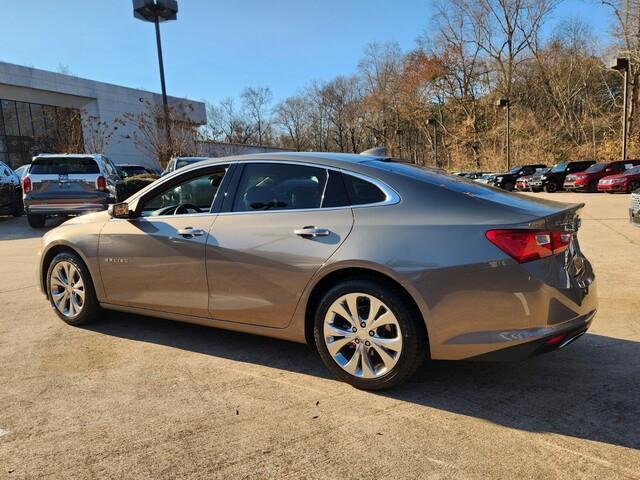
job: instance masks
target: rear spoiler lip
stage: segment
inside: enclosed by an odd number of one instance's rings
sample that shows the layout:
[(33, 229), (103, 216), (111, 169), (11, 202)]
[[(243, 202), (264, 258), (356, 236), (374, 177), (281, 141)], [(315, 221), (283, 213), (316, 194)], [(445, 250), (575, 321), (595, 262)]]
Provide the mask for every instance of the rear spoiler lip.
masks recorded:
[(568, 232), (577, 232), (581, 225), (581, 220), (577, 213), (585, 206), (585, 203), (576, 203), (572, 204), (565, 204), (564, 208), (561, 208), (556, 211), (520, 224), (520, 228), (548, 230), (560, 230)]

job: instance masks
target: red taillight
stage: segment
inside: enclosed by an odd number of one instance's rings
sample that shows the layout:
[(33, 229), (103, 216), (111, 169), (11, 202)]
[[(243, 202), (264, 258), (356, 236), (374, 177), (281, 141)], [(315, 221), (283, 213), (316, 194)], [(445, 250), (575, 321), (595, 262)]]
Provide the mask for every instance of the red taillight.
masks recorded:
[(24, 194), (30, 193), (32, 189), (32, 184), (31, 180), (28, 176), (24, 176), (22, 180), (22, 189)]
[(106, 191), (107, 187), (107, 185), (105, 177), (101, 176), (98, 176), (96, 180), (96, 189), (100, 191)]
[(513, 229), (509, 230), (503, 229), (498, 230), (490, 230), (486, 232), (486, 238), (495, 245), (520, 263), (526, 262), (550, 256), (566, 250), (571, 242), (572, 234), (567, 232), (555, 232), (535, 230)]

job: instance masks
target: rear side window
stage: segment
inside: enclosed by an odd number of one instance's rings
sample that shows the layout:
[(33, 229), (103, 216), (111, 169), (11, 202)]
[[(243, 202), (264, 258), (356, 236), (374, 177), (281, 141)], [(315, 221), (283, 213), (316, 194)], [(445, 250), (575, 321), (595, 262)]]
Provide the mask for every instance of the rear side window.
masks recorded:
[(327, 179), (327, 173), (326, 169), (301, 165), (270, 163), (245, 164), (232, 210), (236, 212), (249, 211), (254, 211), (321, 208), (322, 196)]
[(329, 175), (322, 202), (322, 208), (327, 208), (349, 206), (350, 204), (344, 182), (342, 173), (334, 170), (329, 170)]
[(59, 174), (100, 174), (99, 165), (91, 158), (50, 157), (52, 158), (40, 158), (33, 161), (29, 173), (32, 174), (48, 174), (52, 175)]
[(344, 182), (351, 205), (360, 205), (378, 203), (382, 202), (386, 200), (386, 195), (382, 190), (372, 183), (354, 176), (346, 174), (343, 175)]

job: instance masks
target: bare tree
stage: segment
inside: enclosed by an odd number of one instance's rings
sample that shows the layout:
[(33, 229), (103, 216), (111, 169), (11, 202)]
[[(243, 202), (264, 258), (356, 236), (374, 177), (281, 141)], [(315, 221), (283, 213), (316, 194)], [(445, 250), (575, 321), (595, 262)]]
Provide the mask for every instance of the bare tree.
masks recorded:
[(86, 112), (82, 112), (82, 126), (84, 137), (84, 145), (86, 153), (104, 153), (107, 146), (122, 124), (122, 120), (118, 118), (111, 122), (104, 121), (98, 117), (90, 115)]
[(267, 87), (256, 87), (258, 88), (247, 87), (242, 91), (241, 98), (243, 103), (243, 107), (253, 121), (257, 144), (262, 145), (270, 142), (270, 122), (268, 116), (272, 99), (272, 95), (271, 90)]
[(288, 98), (276, 106), (276, 117), (277, 121), (285, 131), (286, 145), (288, 144), (297, 151), (301, 151), (306, 149), (308, 145), (308, 138), (307, 131), (309, 116), (309, 102), (304, 98), (300, 96)]

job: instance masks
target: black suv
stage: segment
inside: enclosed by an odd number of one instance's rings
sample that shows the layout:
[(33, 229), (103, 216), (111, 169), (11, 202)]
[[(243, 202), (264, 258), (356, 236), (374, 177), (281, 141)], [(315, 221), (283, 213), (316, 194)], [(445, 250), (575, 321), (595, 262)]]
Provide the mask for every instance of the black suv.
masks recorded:
[(528, 175), (532, 175), (541, 169), (547, 168), (547, 166), (542, 164), (531, 164), (529, 165), (515, 166), (506, 173), (496, 175), (493, 181), (494, 186), (510, 191), (514, 189), (517, 179), (522, 176)]
[(584, 161), (576, 161), (559, 163), (553, 166), (550, 171), (541, 177), (542, 186), (546, 192), (552, 193), (563, 189), (563, 185), (567, 174), (583, 171), (592, 165), (597, 162), (590, 160), (586, 160)]

